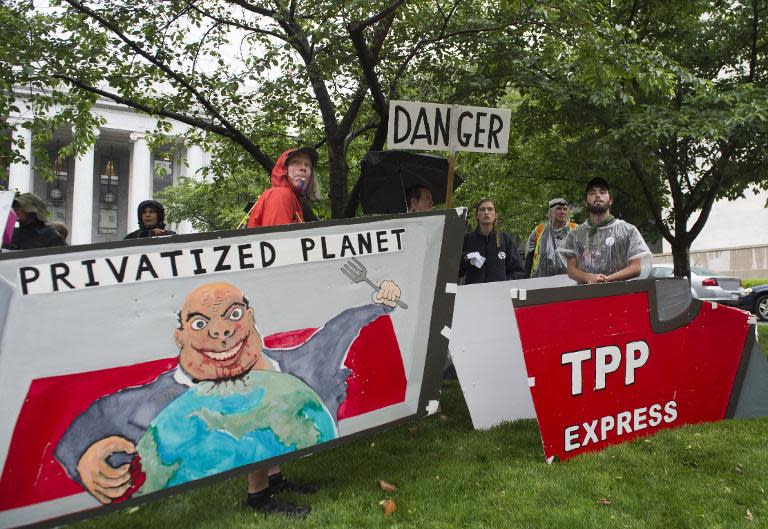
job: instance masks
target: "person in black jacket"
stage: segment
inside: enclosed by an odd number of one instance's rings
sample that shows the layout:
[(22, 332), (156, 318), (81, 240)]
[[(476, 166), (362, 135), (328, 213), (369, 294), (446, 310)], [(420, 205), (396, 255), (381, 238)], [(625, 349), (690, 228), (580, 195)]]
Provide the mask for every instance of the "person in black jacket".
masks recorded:
[(514, 279), (521, 279), (525, 277), (525, 273), (521, 259), (509, 234), (498, 230), (497, 225), (498, 219), (495, 202), (487, 198), (480, 201), (475, 208), (477, 226), (474, 231), (465, 235), (460, 270), (460, 276), (465, 276), (465, 284), (481, 283)]
[(165, 215), (163, 206), (158, 202), (154, 200), (145, 200), (140, 203), (137, 209), (137, 213), (139, 229), (127, 234), (124, 239), (132, 239), (175, 234), (175, 231), (166, 230), (164, 221)]
[(12, 207), (16, 215), (19, 226), (13, 230), (11, 242), (6, 248), (13, 250), (25, 250), (51, 247), (64, 246), (65, 242), (53, 228), (47, 225), (44, 221), (48, 214), (47, 206), (40, 198), (30, 193), (24, 193), (17, 196), (12, 203)]

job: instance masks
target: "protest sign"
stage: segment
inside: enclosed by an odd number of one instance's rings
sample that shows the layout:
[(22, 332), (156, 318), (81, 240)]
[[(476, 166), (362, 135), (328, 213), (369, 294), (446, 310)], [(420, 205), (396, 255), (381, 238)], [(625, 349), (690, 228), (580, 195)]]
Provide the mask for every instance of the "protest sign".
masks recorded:
[(446, 150), (450, 152), (448, 160), (448, 171), (446, 181), (446, 207), (451, 207), (451, 202), (455, 165), (455, 153), (459, 151), (497, 153), (506, 153), (508, 149), (511, 115), (511, 111), (506, 109), (401, 101), (390, 101), (389, 109), (387, 146), (392, 149), (433, 150)]
[(484, 429), (496, 426), (503, 422), (536, 417), (528, 385), (528, 380), (516, 317), (511, 307), (510, 290), (530, 290), (563, 286), (571, 286), (576, 283), (564, 275), (552, 277), (462, 285), (457, 287), (449, 346), (450, 353), (473, 424), (476, 429)]
[[(0, 255), (0, 399), (3, 403), (0, 425), (0, 528), (56, 525), (167, 494), (217, 478), (273, 465), (427, 413), (437, 399), (447, 344), (440, 331), (451, 319), (453, 298), (445, 293), (445, 283), (456, 277), (465, 210), (450, 210), (412, 216), (382, 217), (149, 239)], [(112, 495), (91, 478), (106, 464), (130, 477), (128, 489)]]
[(507, 153), (511, 111), (506, 109), (401, 101), (391, 101), (389, 106), (388, 137), (387, 145), (391, 149), (436, 150), (499, 153)]
[(512, 299), (537, 418), (547, 459), (566, 459), (587, 451), (597, 450), (666, 428), (733, 417), (768, 415), (768, 367), (755, 341), (754, 324), (747, 313), (732, 308), (691, 299), (687, 282), (683, 280), (643, 280), (530, 291)]

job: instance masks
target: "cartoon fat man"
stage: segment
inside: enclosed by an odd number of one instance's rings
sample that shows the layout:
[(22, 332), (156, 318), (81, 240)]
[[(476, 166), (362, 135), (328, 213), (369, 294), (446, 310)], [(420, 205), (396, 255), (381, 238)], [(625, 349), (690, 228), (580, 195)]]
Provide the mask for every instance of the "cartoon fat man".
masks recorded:
[[(136, 470), (130, 463), (137, 454), (137, 445), (155, 417), (174, 400), (200, 382), (236, 379), (253, 370), (279, 371), (293, 375), (306, 383), (320, 397), (335, 420), (338, 408), (346, 394), (346, 378), (351, 372), (341, 365), (347, 350), (363, 326), (392, 310), (400, 296), (400, 288), (392, 281), (386, 279), (372, 295), (373, 303), (348, 309), (331, 319), (305, 343), (287, 351), (263, 349), (262, 339), (256, 327), (253, 311), (242, 291), (234, 285), (218, 282), (201, 285), (189, 293), (178, 313), (179, 324), (174, 333), (175, 342), (179, 349), (179, 367), (160, 374), (154, 381), (144, 385), (126, 388), (99, 399), (73, 421), (57, 445), (55, 456), (72, 478), (80, 482), (93, 497), (104, 504), (129, 496), (137, 489)], [(326, 369), (331, 364), (338, 369)]]
[(242, 375), (253, 369), (272, 370), (272, 365), (262, 354), (262, 341), (255, 324), (253, 311), (248, 305), (248, 301), (238, 287), (225, 283), (210, 283), (197, 288), (188, 295), (179, 313), (180, 326), (175, 332), (175, 342), (180, 349), (179, 361), (182, 368), (189, 376), (196, 380), (217, 380), (234, 378)]

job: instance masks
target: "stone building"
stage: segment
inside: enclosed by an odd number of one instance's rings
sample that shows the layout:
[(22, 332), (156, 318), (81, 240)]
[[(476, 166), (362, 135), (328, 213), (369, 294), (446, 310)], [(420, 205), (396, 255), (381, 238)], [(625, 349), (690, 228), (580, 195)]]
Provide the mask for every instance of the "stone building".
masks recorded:
[[(692, 266), (700, 266), (718, 272), (744, 279), (753, 278), (768, 278), (768, 207), (768, 190), (757, 194), (747, 191), (745, 198), (732, 201), (722, 200), (714, 203), (704, 228), (692, 245), (690, 252), (690, 261)], [(657, 254), (653, 261), (658, 263), (672, 263), (671, 246), (664, 240), (663, 253)], [(694, 216), (689, 222), (689, 226), (696, 220)]]
[[(33, 193), (46, 201), (51, 213), (51, 220), (65, 223), (70, 229), (69, 243), (73, 245), (121, 240), (126, 234), (138, 228), (137, 207), (140, 202), (153, 197), (155, 193), (177, 182), (180, 176), (194, 176), (211, 161), (209, 155), (196, 145), (184, 146), (182, 141), (154, 152), (147, 143), (146, 132), (154, 130), (157, 120), (150, 116), (106, 100), (100, 100), (92, 111), (106, 121), (99, 130), (95, 146), (81, 157), (61, 159), (54, 154), (71, 140), (71, 130), (63, 128), (56, 131), (51, 142), (45, 146), (50, 154), (56, 176), (55, 181), (46, 181), (29, 164), (19, 163), (11, 164), (1, 171), (3, 188)], [(8, 123), (14, 136), (22, 136), (25, 146), (23, 154), (26, 160), (32, 160), (31, 131), (19, 126), (25, 119), (24, 113), (9, 116)], [(188, 129), (185, 124), (174, 122), (172, 136), (180, 136)], [(193, 231), (188, 222), (170, 228), (182, 234)]]

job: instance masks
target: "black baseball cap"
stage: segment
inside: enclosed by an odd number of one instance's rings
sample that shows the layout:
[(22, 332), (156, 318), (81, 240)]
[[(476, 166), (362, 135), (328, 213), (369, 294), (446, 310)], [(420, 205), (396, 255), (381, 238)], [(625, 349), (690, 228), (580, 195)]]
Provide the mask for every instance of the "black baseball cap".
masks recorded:
[(311, 160), (313, 168), (315, 167), (319, 158), (319, 154), (314, 148), (310, 147), (300, 147), (291, 152), (285, 159), (286, 166), (292, 159), (299, 154), (305, 154), (309, 156)]
[(585, 190), (585, 194), (588, 194), (590, 190), (594, 187), (602, 187), (608, 191), (610, 191), (610, 187), (608, 183), (604, 178), (600, 177), (593, 177), (587, 184)]

